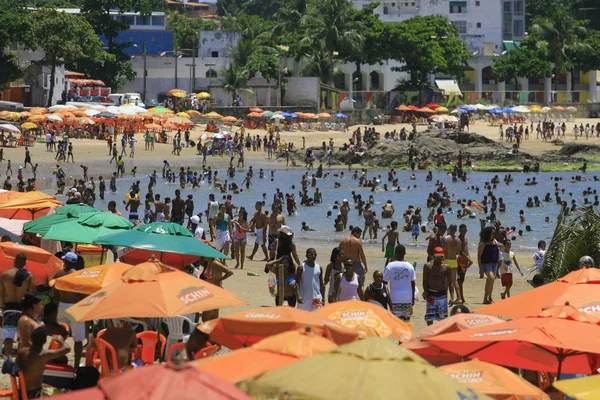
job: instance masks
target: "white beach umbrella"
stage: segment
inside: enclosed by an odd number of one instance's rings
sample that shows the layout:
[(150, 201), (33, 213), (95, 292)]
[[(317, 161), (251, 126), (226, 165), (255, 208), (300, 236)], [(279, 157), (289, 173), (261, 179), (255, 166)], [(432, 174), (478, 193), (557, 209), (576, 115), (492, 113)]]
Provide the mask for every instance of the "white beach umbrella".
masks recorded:
[(49, 114), (48, 119), (49, 121), (58, 122), (63, 122), (63, 118), (58, 115), (54, 114), (50, 115)]
[(21, 131), (16, 126), (9, 124), (0, 124), (0, 130), (5, 130), (16, 133), (21, 133)]
[(96, 115), (100, 113), (101, 113), (101, 111), (93, 109), (89, 109), (84, 112), (86, 116), (91, 117)]

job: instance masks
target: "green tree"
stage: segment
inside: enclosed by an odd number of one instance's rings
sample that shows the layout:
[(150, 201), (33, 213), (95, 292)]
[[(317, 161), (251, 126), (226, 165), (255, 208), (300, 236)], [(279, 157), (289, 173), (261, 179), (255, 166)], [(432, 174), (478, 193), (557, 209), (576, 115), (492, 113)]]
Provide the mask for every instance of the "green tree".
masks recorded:
[(17, 63), (16, 57), (7, 50), (12, 43), (21, 43), (28, 47), (33, 46), (33, 39), (30, 21), (27, 17), (27, 12), (18, 0), (6, 0), (3, 4), (0, 10), (0, 89), (5, 88), (7, 84), (21, 77), (22, 72)]
[(167, 28), (173, 30), (174, 38), (174, 45), (175, 49), (193, 49), (197, 57), (198, 53), (198, 39), (199, 31), (212, 30), (217, 30), (218, 25), (215, 21), (209, 20), (205, 20), (198, 18), (190, 18), (178, 12), (170, 13), (167, 19)]
[(246, 86), (249, 79), (248, 70), (235, 63), (231, 63), (227, 68), (222, 69), (219, 75), (219, 80), (223, 87), (224, 91), (230, 94), (233, 102), (239, 92), (244, 91), (251, 92)]
[(60, 13), (53, 9), (41, 9), (31, 13), (30, 18), (36, 41), (45, 54), (43, 59), (38, 61), (39, 64), (51, 67), (48, 106), (51, 106), (55, 83), (56, 66), (69, 63), (73, 59), (89, 59), (93, 61), (101, 59), (103, 55), (102, 42), (98, 37), (89, 23), (82, 17), (70, 14)]
[(538, 79), (551, 76), (552, 72), (552, 64), (548, 60), (548, 49), (536, 46), (535, 40), (526, 39), (520, 43), (520, 47), (514, 49), (510, 51), (503, 57), (498, 57), (494, 60), (493, 73), (500, 81), (509, 82), (514, 80), (516, 82), (518, 78), (523, 77), (531, 79)]

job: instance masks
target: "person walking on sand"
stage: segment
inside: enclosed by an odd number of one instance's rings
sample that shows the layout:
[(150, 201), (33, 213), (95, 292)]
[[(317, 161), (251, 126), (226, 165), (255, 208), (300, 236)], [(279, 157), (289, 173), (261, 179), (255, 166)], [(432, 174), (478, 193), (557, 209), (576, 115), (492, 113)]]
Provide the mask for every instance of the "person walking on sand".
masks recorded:
[(493, 303), (492, 296), (494, 283), (496, 272), (500, 258), (500, 251), (497, 243), (495, 239), (496, 231), (494, 227), (489, 226), (481, 230), (480, 237), (480, 242), (478, 246), (478, 265), (483, 269), (486, 279), (484, 293), (483, 304), (489, 304)]
[(269, 257), (267, 247), (265, 243), (267, 224), (268, 226), (268, 220), (266, 214), (262, 210), (262, 202), (258, 201), (255, 204), (256, 211), (253, 218), (250, 222), (250, 227), (249, 225), (248, 230), (255, 229), (256, 237), (254, 247), (252, 252), (248, 259), (252, 261), (260, 245), (262, 249), (265, 257), (262, 261), (268, 261)]
[(449, 290), (450, 296), (450, 305), (455, 304), (455, 292), (456, 294), (456, 302), (459, 298), (459, 292), (457, 279), (458, 269), (458, 264), (457, 257), (459, 256), (462, 246), (460, 239), (456, 234), (457, 232), (457, 227), (455, 224), (451, 224), (448, 228), (447, 233), (443, 240), (443, 247), (445, 254), (445, 263), (450, 267), (451, 273), (451, 277)]
[(505, 245), (500, 257), (501, 259), (498, 271), (500, 276), (502, 285), (506, 290), (501, 294), (501, 298), (504, 299), (507, 297), (510, 297), (510, 290), (513, 284), (513, 276), (512, 269), (513, 265), (517, 267), (521, 276), (523, 276), (523, 272), (521, 270), (516, 258), (515, 254), (511, 251), (512, 243), (511, 239), (505, 239), (503, 244)]
[(327, 299), (328, 303), (332, 303), (336, 301), (334, 296), (335, 282), (335, 276), (339, 273), (343, 273), (344, 251), (339, 247), (335, 247), (332, 251), (330, 258), (330, 263), (327, 265), (324, 277), (324, 285), (329, 285), (328, 293), (328, 297)]
[(299, 265), (296, 270), (296, 281), (299, 285), (300, 299), (301, 301), (298, 308), (308, 311), (312, 311), (322, 306), (323, 304), (323, 294), (325, 291), (323, 276), (323, 272), (320, 265), (316, 263), (317, 253), (313, 247), (306, 250), (306, 259), (302, 265)]
[(280, 204), (274, 203), (272, 206), (272, 212), (268, 219), (269, 223), (268, 245), (269, 255), (269, 259), (274, 259), (276, 250), (276, 243), (279, 233), (280, 228), (286, 224), (285, 217), (281, 213), (280, 208)]
[(365, 274), (368, 273), (368, 269), (366, 257), (364, 251), (360, 237), (361, 237), (362, 230), (358, 227), (353, 227), (350, 235), (342, 240), (339, 245), (346, 257), (348, 257), (352, 259), (354, 263), (354, 272), (358, 274), (361, 284), (364, 284)]
[(448, 264), (444, 262), (444, 249), (437, 246), (434, 250), (434, 258), (432, 262), (426, 263), (423, 269), (423, 297), (426, 302), (426, 311), (424, 319), (429, 326), (435, 321), (439, 321), (448, 317), (448, 301), (447, 297), (451, 279), (451, 273), (452, 269)]
[(468, 240), (466, 236), (467, 231), (467, 227), (464, 223), (459, 226), (459, 238), (461, 241), (461, 250), (459, 255), (457, 259), (458, 265), (457, 277), (458, 289), (459, 291), (457, 296), (457, 300), (458, 304), (464, 304), (466, 301), (464, 296), (464, 292), (463, 288), (467, 270), (473, 263), (470, 256), (468, 245)]
[(25, 153), (24, 168), (27, 168), (27, 164), (30, 164), (33, 169), (34, 165), (32, 163), (31, 154), (28, 146), (26, 146), (25, 149)]
[[(385, 266), (393, 259), (394, 255), (395, 247), (400, 244), (399, 239), (399, 232), (397, 231), (398, 225), (398, 221), (392, 221), (390, 225), (390, 229), (386, 233), (382, 239), (382, 250), (385, 254)], [(386, 244), (384, 248), (385, 239), (388, 238), (387, 246)]]
[(390, 294), (392, 305), (392, 313), (405, 322), (409, 322), (412, 314), (415, 301), (415, 297), (416, 285), (415, 286), (416, 274), (413, 265), (404, 260), (406, 250), (403, 245), (398, 245), (395, 249), (394, 260), (385, 267), (383, 280), (389, 285)]
[(236, 263), (235, 268), (240, 267), (242, 270), (244, 267), (245, 257), (245, 253), (247, 242), (247, 238), (248, 224), (247, 217), (248, 215), (245, 209), (242, 208), (238, 214), (238, 219), (232, 220), (233, 226), (233, 253), (235, 257)]
[(344, 261), (344, 272), (335, 275), (334, 280), (335, 287), (334, 290), (334, 298), (336, 301), (357, 300), (363, 300), (363, 289), (362, 285), (359, 281), (358, 276), (354, 271), (353, 262), (351, 258), (346, 258)]

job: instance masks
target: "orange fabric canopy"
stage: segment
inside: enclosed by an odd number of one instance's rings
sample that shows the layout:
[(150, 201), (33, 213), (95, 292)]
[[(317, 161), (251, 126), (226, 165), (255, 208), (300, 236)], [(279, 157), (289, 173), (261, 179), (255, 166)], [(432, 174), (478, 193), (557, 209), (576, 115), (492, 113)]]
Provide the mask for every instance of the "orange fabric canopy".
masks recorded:
[(249, 346), (266, 338), (286, 331), (302, 329), (309, 324), (315, 333), (329, 338), (338, 344), (348, 343), (357, 339), (357, 334), (336, 324), (328, 323), (314, 313), (291, 307), (261, 307), (231, 314), (199, 325), (197, 329), (209, 334), (212, 341), (232, 349), (236, 349)]
[(487, 315), (467, 313), (460, 313), (436, 322), (420, 331), (409, 341), (402, 343), (402, 347), (412, 351), (424, 358), (433, 365), (437, 366), (454, 363), (462, 361), (461, 357), (453, 353), (432, 345), (424, 339), (447, 333), (457, 332), (505, 322), (505, 321), (499, 318)]
[(459, 363), (444, 366), (437, 368), (441, 371), (455, 379), (471, 387), (479, 393), (485, 394), (498, 399), (523, 400), (550, 400), (549, 395), (519, 376), (504, 367), (476, 360)]
[(366, 302), (354, 300), (347, 300), (330, 304), (313, 312), (320, 317), (327, 320), (351, 329), (357, 332), (360, 338), (371, 337), (388, 337), (392, 335), (400, 342), (404, 342), (410, 339), (412, 335), (412, 324), (403, 322), (390, 312), (380, 306)]
[(27, 259), (25, 267), (32, 274), (35, 285), (42, 285), (49, 282), (54, 276), (59, 271), (63, 268), (63, 262), (52, 254), (38, 247), (23, 245), (11, 242), (0, 242), (0, 273), (13, 268), (15, 258), (17, 254), (24, 253)]
[(476, 312), (493, 315), (497, 315), (514, 318), (536, 315), (545, 307), (553, 305), (562, 305), (567, 302), (581, 311), (600, 317), (600, 269), (594, 268), (587, 268), (574, 271), (553, 282), (519, 294), (511, 297), (477, 309)]
[(87, 268), (64, 276), (55, 280), (50, 281), (50, 285), (59, 290), (87, 294), (91, 294), (107, 286), (120, 279), (123, 273), (133, 267), (132, 265), (120, 262), (106, 264)]
[(78, 321), (127, 317), (140, 317), (155, 318), (168, 317), (239, 305), (247, 304), (233, 293), (217, 286), (201, 280), (156, 261), (150, 261), (135, 266), (123, 273), (120, 279), (94, 293), (66, 310), (71, 315)]
[(396, 106), (395, 110), (402, 111), (413, 111), (410, 108), (405, 105), (401, 105), (397, 107)]
[[(226, 381), (233, 383), (239, 382), (256, 376), (264, 372), (272, 370), (332, 349), (338, 346), (329, 339), (301, 330), (281, 333), (267, 338), (257, 343), (250, 348), (240, 349), (227, 354), (194, 362), (193, 365)], [(232, 369), (232, 365), (237, 366)]]
[(24, 193), (4, 202), (0, 203), (0, 217), (11, 219), (32, 220), (47, 215), (51, 207), (59, 207), (64, 205), (54, 197), (38, 191), (31, 191), (33, 192)]
[(484, 361), (516, 368), (557, 373), (581, 373), (588, 374), (595, 373), (596, 367), (589, 356), (596, 359), (600, 353), (600, 343), (597, 339), (600, 335), (600, 319), (578, 311), (574, 307), (566, 305), (551, 308), (534, 317), (525, 318), (465, 331), (446, 334), (425, 339), (434, 345), (467, 358), (477, 358)]
[(419, 109), (418, 108), (417, 112), (430, 113), (435, 113), (435, 111), (427, 107), (423, 107)]

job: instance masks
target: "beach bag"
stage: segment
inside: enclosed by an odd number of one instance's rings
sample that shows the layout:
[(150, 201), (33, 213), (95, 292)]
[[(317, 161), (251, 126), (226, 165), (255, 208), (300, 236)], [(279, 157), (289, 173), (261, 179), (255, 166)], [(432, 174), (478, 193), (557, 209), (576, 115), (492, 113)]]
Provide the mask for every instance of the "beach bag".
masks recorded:
[(278, 288), (277, 279), (276, 275), (272, 272), (269, 272), (268, 277), (268, 284), (269, 292), (273, 298), (277, 297), (278, 293)]
[(73, 382), (72, 390), (76, 390), (88, 388), (95, 387), (99, 381), (100, 375), (99, 371), (93, 367), (78, 367), (75, 374), (75, 378)]

